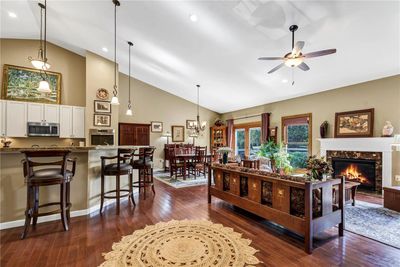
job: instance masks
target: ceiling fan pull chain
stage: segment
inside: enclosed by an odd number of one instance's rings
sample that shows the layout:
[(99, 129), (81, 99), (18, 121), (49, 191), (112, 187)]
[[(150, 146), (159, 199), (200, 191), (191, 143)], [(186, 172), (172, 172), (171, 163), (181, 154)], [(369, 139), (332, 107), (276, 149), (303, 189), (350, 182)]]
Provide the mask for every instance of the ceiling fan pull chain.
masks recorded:
[(292, 68), (292, 85), (293, 87), (295, 82), (294, 79), (294, 68)]

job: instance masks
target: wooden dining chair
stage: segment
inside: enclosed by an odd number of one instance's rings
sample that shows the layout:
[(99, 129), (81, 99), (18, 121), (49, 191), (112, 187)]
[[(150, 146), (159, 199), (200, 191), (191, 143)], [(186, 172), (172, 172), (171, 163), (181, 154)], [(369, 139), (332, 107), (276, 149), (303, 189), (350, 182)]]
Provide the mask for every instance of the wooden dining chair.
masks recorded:
[(207, 146), (202, 147), (200, 146), (196, 146), (194, 152), (195, 150), (195, 156), (192, 163), (192, 174), (193, 172), (195, 178), (201, 174), (202, 174), (206, 177), (207, 152)]
[(184, 166), (183, 162), (179, 161), (180, 160), (176, 157), (178, 149), (173, 148), (169, 150), (170, 162), (170, 175), (172, 179), (175, 173), (175, 179), (177, 179), (178, 175), (181, 176), (183, 175), (183, 171), (186, 171), (182, 169), (184, 168)]

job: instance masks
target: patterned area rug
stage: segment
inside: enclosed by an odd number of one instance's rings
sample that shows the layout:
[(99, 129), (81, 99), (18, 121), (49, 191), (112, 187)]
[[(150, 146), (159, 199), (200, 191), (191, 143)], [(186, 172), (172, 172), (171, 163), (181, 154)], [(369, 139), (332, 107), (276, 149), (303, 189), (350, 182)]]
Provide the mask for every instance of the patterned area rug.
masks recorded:
[(345, 211), (345, 229), (355, 233), (381, 242), (400, 249), (400, 213), (384, 208), (381, 205), (373, 204), (361, 201), (357, 201), (355, 206), (347, 205)]
[(175, 179), (175, 177), (171, 178), (170, 173), (171, 172), (157, 171), (154, 174), (154, 178), (171, 186), (175, 188), (189, 187), (192, 186), (204, 185), (207, 184), (207, 179), (206, 177), (202, 175), (200, 176), (196, 176), (196, 179), (192, 174), (190, 177), (186, 177), (186, 181), (185, 179), (184, 181), (182, 177), (178, 177), (178, 179)]
[(168, 222), (161, 222), (136, 231), (131, 235), (123, 237), (121, 241), (112, 246), (113, 251), (103, 254), (106, 261), (99, 266), (106, 267), (133, 266), (217, 266), (223, 267), (230, 266), (253, 266), (261, 262), (253, 255), (258, 251), (249, 246), (252, 240), (242, 238), (240, 234), (220, 224), (215, 224), (209, 221), (193, 220), (189, 220), (177, 221), (173, 220)]

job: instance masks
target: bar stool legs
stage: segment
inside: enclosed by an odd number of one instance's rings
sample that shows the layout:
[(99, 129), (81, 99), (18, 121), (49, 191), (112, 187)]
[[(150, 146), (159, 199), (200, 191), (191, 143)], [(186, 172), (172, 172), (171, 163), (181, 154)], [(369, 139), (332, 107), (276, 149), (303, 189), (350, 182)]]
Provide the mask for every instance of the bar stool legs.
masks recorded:
[(66, 184), (64, 181), (60, 186), (60, 201), (61, 217), (62, 223), (65, 231), (68, 231), (69, 227), (68, 228), (67, 214), (66, 195)]

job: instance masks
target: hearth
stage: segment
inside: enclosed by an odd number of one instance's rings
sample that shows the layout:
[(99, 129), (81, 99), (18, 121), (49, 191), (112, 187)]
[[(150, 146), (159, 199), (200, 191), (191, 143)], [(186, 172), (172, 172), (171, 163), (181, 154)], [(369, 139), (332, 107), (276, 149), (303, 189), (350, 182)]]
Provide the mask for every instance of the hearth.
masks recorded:
[(346, 180), (355, 182), (359, 182), (360, 184), (359, 188), (364, 188), (362, 189), (374, 191), (376, 190), (376, 160), (363, 159), (341, 158), (332, 158), (332, 164), (334, 171), (335, 175), (346, 175)]

